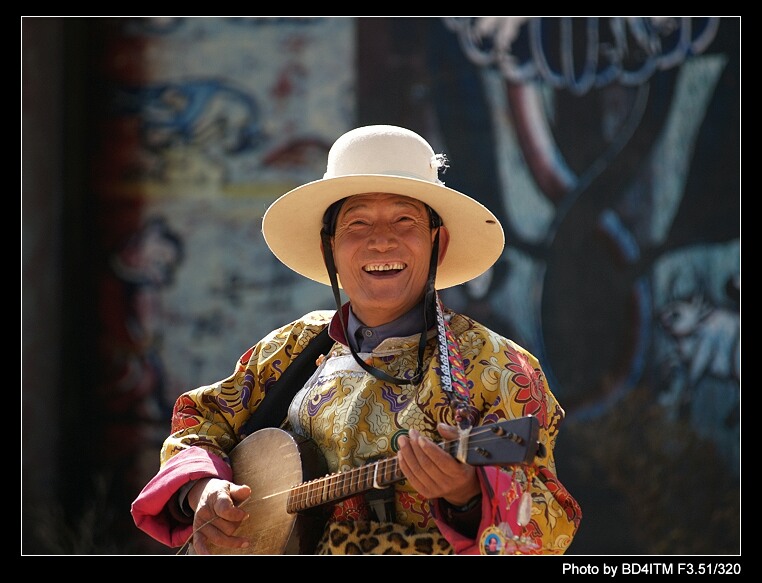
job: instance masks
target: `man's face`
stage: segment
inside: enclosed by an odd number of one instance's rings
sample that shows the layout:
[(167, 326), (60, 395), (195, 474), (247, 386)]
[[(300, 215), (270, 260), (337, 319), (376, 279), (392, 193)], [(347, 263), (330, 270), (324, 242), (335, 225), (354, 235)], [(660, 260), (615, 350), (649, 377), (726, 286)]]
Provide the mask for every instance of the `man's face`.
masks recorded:
[[(429, 216), (424, 203), (401, 195), (381, 193), (370, 193), (349, 197), (338, 214), (333, 242), (333, 250), (336, 267), (343, 289), (351, 301), (355, 314), (365, 325), (374, 326), (389, 322), (402, 315), (420, 301), (425, 289), (435, 231), (430, 229)], [(440, 236), (440, 263), (444, 256), (448, 240), (446, 229), (442, 228)]]

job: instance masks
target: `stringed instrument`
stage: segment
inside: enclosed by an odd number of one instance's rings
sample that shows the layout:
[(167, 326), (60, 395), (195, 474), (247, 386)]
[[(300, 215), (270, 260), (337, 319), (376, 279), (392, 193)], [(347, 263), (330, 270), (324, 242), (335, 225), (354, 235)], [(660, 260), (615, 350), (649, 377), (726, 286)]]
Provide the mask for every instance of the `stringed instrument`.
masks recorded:
[[(347, 471), (326, 475), (325, 461), (316, 444), (311, 440), (277, 428), (265, 428), (251, 434), (238, 444), (230, 454), (233, 471), (233, 482), (248, 485), (253, 492), (244, 504), (250, 516), (234, 534), (250, 539), (250, 546), (245, 549), (222, 548), (210, 544), (211, 554), (313, 554), (327, 521), (330, 504), (373, 489), (386, 488), (405, 478), (395, 457), (386, 458)], [(540, 447), (538, 443), (539, 424), (534, 416), (527, 417), (474, 427), (466, 438), (438, 443), (440, 447), (458, 459), (473, 466), (506, 465), (532, 462)]]

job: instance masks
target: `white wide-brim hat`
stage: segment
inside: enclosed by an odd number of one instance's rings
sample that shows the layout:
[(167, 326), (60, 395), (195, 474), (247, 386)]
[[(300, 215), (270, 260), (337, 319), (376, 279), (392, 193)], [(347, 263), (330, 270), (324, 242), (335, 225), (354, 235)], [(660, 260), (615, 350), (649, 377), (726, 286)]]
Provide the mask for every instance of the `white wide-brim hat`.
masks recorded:
[(443, 263), (438, 267), (435, 287), (442, 290), (468, 281), (487, 271), (504, 251), (505, 239), (502, 227), (493, 213), (480, 203), (468, 196), (445, 186), (438, 176), (443, 157), (435, 154), (428, 142), (415, 132), (399, 127), (387, 125), (372, 125), (351, 130), (338, 138), (329, 151), (326, 173), (323, 178), (300, 186), (283, 195), (271, 204), (264, 215), (262, 228), (265, 241), (276, 257), (295, 272), (320, 283), (331, 285), (321, 251), (321, 230), (324, 213), (332, 203), (349, 196), (368, 193), (388, 193), (408, 196), (428, 205), (438, 213), (450, 234), (449, 246)]

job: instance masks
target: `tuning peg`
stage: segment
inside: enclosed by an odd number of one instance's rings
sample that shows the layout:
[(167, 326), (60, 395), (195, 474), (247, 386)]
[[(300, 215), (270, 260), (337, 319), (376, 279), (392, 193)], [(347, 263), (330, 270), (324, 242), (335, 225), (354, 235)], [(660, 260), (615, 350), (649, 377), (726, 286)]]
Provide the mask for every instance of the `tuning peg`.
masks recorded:
[(510, 431), (507, 435), (508, 439), (520, 445), (523, 445), (525, 441), (522, 437), (515, 433), (511, 432)]

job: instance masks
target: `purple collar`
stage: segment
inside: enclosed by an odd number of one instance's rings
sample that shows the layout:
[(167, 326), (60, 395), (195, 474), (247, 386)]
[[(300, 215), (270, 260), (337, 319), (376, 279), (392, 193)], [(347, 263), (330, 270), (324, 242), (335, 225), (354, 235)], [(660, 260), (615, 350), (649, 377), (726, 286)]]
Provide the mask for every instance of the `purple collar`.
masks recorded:
[[(419, 334), (423, 327), (423, 306), (421, 302), (406, 313), (391, 322), (374, 327), (365, 326), (355, 315), (350, 308), (350, 303), (341, 306), (347, 322), (347, 333), (354, 349), (358, 352), (368, 353), (373, 351), (383, 340), (393, 337), (405, 337)], [(343, 335), (338, 315), (335, 315), (331, 323), (330, 334), (334, 339), (348, 345), (347, 339)]]

